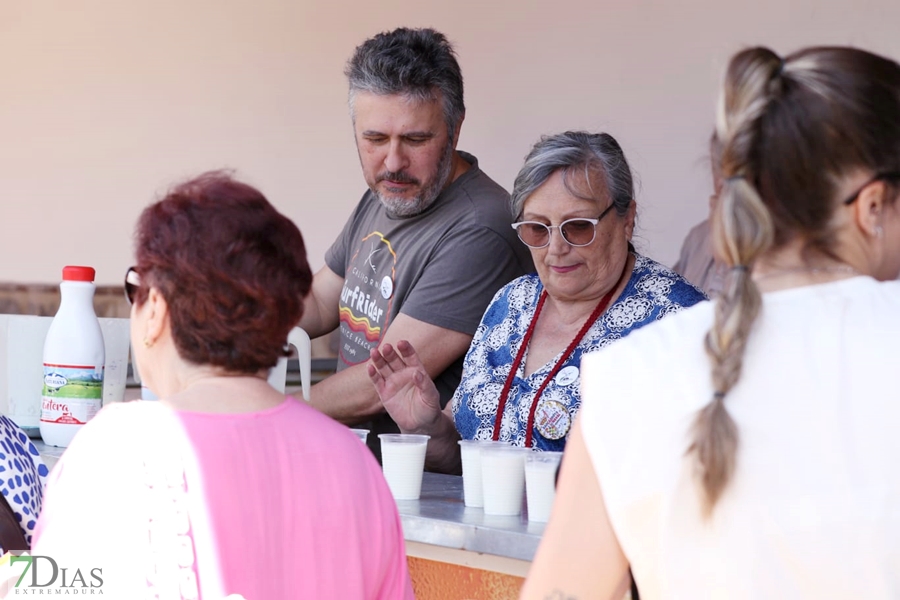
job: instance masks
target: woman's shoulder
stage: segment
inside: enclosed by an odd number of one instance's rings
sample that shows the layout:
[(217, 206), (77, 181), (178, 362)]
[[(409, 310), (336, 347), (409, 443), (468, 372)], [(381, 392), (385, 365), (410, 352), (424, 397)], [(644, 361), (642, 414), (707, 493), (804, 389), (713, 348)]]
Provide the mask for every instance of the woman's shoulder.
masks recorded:
[(659, 295), (663, 295), (677, 302), (682, 306), (690, 306), (708, 299), (703, 291), (689, 282), (682, 276), (670, 268), (648, 257), (635, 253), (635, 262), (632, 279), (635, 284), (633, 288), (635, 292), (653, 293)]
[(501, 287), (495, 295), (495, 299), (503, 297), (509, 297), (514, 295), (525, 294), (531, 296), (536, 295), (543, 287), (540, 279), (536, 272), (532, 272), (518, 277)]
[[(194, 442), (202, 444), (206, 439), (213, 440), (221, 437), (223, 431), (239, 427), (246, 432), (249, 440), (255, 437), (248, 432), (253, 431), (260, 441), (279, 439), (291, 443), (304, 439), (332, 442), (347, 437), (348, 432), (346, 427), (310, 406), (308, 402), (287, 393), (280, 402), (266, 408), (245, 412), (200, 412), (165, 409), (159, 414), (145, 416), (160, 423), (174, 415), (178, 427), (183, 429)], [(132, 415), (122, 415), (118, 420), (123, 421), (141, 417), (139, 410)], [(351, 441), (359, 441), (351, 435)], [(146, 410), (153, 411), (153, 406)]]
[(701, 407), (708, 395), (694, 392), (695, 388), (709, 385), (709, 369), (704, 340), (714, 318), (714, 303), (702, 302), (673, 313), (666, 313), (646, 326), (633, 330), (626, 336), (582, 357), (582, 411), (585, 422), (593, 432), (608, 441), (614, 439), (624, 444), (630, 434), (622, 424), (627, 423), (643, 432), (652, 431), (654, 436), (663, 431), (671, 433), (681, 426), (681, 418)]
[(359, 449), (365, 450), (362, 455), (371, 458), (371, 454), (349, 427), (332, 419), (303, 400), (287, 395), (284, 403), (278, 407), (278, 412), (271, 415), (268, 439), (282, 439), (284, 443), (294, 445), (297, 453), (319, 448), (327, 448), (329, 453), (336, 460), (339, 455), (346, 459), (356, 461)]
[(485, 312), (486, 320), (490, 321), (491, 315), (504, 314), (514, 307), (521, 307), (533, 304), (543, 287), (540, 279), (536, 273), (530, 273), (518, 277), (501, 287), (495, 294)]
[(660, 357), (679, 355), (680, 350), (685, 348), (688, 341), (696, 338), (702, 341), (702, 337), (711, 325), (714, 314), (714, 302), (698, 301), (689, 305), (673, 306), (668, 310), (661, 310), (643, 327), (635, 328), (609, 348), (585, 357), (591, 360), (604, 360), (594, 354), (605, 355), (609, 352), (619, 353), (620, 358), (625, 354), (641, 356), (636, 366), (651, 364), (647, 359), (651, 353)]
[(880, 281), (865, 277), (854, 277), (847, 283), (866, 302), (871, 304), (873, 310), (884, 310), (895, 320), (900, 319), (900, 311), (896, 310), (900, 307), (900, 280)]
[(142, 430), (153, 421), (157, 420), (165, 412), (169, 412), (160, 402), (139, 400), (141, 401), (117, 402), (106, 405), (78, 432), (77, 437), (89, 437), (83, 432), (90, 432), (89, 436), (118, 436), (129, 437), (129, 426), (141, 426)]
[(156, 422), (166, 409), (156, 402), (146, 401), (115, 402), (104, 407), (79, 430), (66, 450), (65, 455), (79, 454), (83, 452), (97, 452), (112, 455), (116, 452), (108, 452), (111, 447), (119, 448), (132, 445), (141, 438), (152, 434), (157, 428)]
[(857, 276), (831, 282), (790, 288), (764, 293), (763, 298), (767, 305), (801, 305), (813, 299), (822, 302), (831, 302), (837, 298), (862, 306), (869, 305), (887, 308), (896, 307), (900, 302), (900, 280), (879, 281), (870, 276)]

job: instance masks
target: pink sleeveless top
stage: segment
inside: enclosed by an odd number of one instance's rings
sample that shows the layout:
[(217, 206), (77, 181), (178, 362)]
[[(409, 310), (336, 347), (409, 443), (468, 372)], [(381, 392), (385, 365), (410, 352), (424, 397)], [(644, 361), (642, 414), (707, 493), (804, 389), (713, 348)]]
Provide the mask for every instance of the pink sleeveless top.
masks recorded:
[[(372, 454), (348, 429), (301, 402), (288, 397), (281, 405), (265, 411), (240, 414), (216, 414), (172, 411), (156, 403), (137, 402), (106, 408), (77, 435), (51, 474), (32, 552), (53, 556), (61, 565), (67, 559), (105, 568), (106, 585), (130, 591), (147, 587), (147, 570), (163, 573), (158, 558), (182, 553), (161, 552), (158, 542), (170, 539), (153, 524), (168, 523), (158, 510), (185, 506), (190, 522), (179, 531), (194, 547), (196, 564), (181, 564), (179, 577), (191, 597), (190, 578), (196, 578), (200, 598), (216, 598), (238, 593), (248, 600), (308, 598), (412, 598), (401, 526), (394, 501)], [(148, 492), (148, 467), (157, 462), (163, 447), (184, 458), (184, 483)]]

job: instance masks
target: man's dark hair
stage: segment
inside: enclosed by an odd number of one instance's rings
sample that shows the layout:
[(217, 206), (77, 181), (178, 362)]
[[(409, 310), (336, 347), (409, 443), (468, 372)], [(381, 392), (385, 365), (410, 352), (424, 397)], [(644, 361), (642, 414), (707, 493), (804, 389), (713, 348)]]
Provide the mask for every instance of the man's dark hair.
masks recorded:
[(353, 114), (355, 94), (360, 91), (383, 95), (403, 95), (419, 101), (441, 100), (449, 138), (453, 139), (454, 133), (465, 113), (462, 73), (451, 44), (443, 34), (432, 29), (419, 29), (399, 28), (389, 32), (381, 33), (367, 40), (357, 47), (345, 70), (349, 83), (349, 104)]

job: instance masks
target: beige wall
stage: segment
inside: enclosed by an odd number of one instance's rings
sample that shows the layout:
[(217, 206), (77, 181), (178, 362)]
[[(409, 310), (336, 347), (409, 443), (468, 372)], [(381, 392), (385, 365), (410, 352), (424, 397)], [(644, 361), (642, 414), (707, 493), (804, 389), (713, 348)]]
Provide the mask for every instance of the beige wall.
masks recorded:
[(56, 282), (65, 263), (94, 264), (100, 283), (118, 283), (131, 261), (131, 231), (141, 208), (174, 181), (206, 169), (232, 167), (298, 223), (306, 238), (314, 269), (363, 189), (346, 109), (343, 64), (358, 42), (378, 31), (401, 25), (439, 27), (456, 43), (466, 80), (467, 116), (459, 146), (476, 154), (487, 172), (509, 189), (524, 154), (539, 135), (573, 127), (609, 131), (620, 140), (640, 179), (638, 247), (663, 262), (673, 263), (685, 231), (705, 214), (710, 185), (704, 161), (717, 81), (730, 53), (748, 44), (766, 43), (783, 52), (814, 43), (852, 43), (900, 58), (900, 3), (896, 0), (682, 0), (588, 0), (463, 2), (310, 0), (1, 0), (0, 15), (0, 281)]

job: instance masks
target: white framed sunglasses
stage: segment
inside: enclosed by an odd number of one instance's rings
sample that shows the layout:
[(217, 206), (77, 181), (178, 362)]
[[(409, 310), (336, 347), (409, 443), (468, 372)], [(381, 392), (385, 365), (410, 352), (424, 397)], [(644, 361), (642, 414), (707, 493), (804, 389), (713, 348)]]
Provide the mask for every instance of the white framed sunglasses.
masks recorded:
[(583, 247), (589, 245), (594, 241), (596, 234), (596, 226), (615, 205), (611, 204), (596, 218), (578, 218), (568, 219), (557, 225), (549, 225), (535, 221), (521, 221), (511, 224), (512, 228), (516, 230), (519, 239), (527, 246), (538, 249), (548, 246), (550, 242), (551, 230), (558, 229), (563, 239), (570, 245), (574, 247)]

